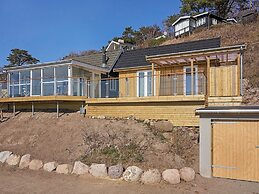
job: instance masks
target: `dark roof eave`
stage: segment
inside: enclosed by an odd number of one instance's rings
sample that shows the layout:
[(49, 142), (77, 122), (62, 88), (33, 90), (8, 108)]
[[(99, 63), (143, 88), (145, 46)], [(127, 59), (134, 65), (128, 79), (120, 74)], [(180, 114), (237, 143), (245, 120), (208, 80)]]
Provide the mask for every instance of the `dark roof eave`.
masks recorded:
[(240, 44), (242, 45), (238, 45), (223, 47), (215, 48), (205, 49), (189, 51), (184, 52), (172, 53), (158, 55), (154, 55), (146, 56), (146, 60), (149, 60), (154, 58), (165, 57), (171, 56), (184, 55), (189, 55), (198, 53), (203, 52), (208, 52), (219, 51), (223, 50), (222, 51), (230, 49), (244, 49), (242, 50), (246, 49), (246, 44)]
[(151, 65), (139, 66), (126, 67), (122, 68), (114, 68), (114, 71), (117, 72), (131, 69), (139, 69), (153, 66), (150, 64)]
[(7, 71), (10, 70), (24, 69), (38, 67), (46, 66), (50, 65), (67, 64), (72, 62), (72, 60), (70, 59), (68, 60), (55, 61), (43, 63), (32, 64), (21, 66), (16, 66), (4, 67), (3, 69)]

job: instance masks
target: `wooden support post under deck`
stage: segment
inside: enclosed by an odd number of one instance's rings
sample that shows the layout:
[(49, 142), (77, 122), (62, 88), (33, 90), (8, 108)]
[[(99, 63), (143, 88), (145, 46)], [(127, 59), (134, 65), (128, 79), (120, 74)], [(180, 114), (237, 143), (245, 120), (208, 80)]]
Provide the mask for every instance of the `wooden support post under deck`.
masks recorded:
[(237, 59), (237, 92), (236, 92), (239, 97), (241, 94), (241, 78), (242, 80), (241, 75), (241, 54), (238, 54)]
[(194, 71), (193, 73), (194, 65), (194, 61), (195, 60), (191, 59), (191, 94), (194, 95)]
[(206, 101), (205, 106), (208, 106), (208, 99), (210, 96), (210, 57), (206, 57), (207, 63), (207, 82), (206, 80), (207, 86), (206, 91), (207, 89), (206, 94)]
[(57, 118), (59, 118), (59, 103), (58, 100), (56, 106), (57, 104)]
[(152, 96), (156, 95), (155, 94), (154, 87), (155, 82), (154, 81), (155, 77), (153, 76), (155, 76), (154, 71), (154, 63), (152, 63)]
[(32, 102), (32, 118), (34, 115), (34, 102)]
[(13, 103), (13, 117), (15, 117), (16, 109), (15, 103)]
[(1, 107), (0, 114), (0, 121), (4, 120), (3, 119), (3, 111)]

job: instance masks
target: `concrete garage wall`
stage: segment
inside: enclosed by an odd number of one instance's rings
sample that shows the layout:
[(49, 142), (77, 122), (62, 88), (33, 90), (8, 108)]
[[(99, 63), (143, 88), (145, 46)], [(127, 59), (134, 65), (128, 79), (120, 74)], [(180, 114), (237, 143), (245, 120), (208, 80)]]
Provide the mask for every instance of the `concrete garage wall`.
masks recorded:
[(212, 171), (212, 156), (213, 152), (212, 147), (212, 126), (213, 122), (222, 121), (226, 122), (229, 121), (259, 121), (259, 106), (251, 107), (239, 106), (241, 107), (213, 107), (201, 109), (196, 110), (196, 113), (199, 114), (200, 118), (200, 172), (201, 176), (205, 177), (210, 178), (213, 176)]

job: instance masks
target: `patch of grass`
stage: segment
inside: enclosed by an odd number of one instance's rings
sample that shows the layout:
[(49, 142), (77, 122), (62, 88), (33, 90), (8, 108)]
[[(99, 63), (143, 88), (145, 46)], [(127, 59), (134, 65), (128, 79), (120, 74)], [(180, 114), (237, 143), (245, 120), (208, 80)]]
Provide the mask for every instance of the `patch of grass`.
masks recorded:
[(114, 146), (110, 146), (108, 147), (109, 146), (105, 147), (100, 151), (100, 154), (106, 156), (107, 159), (108, 157), (112, 164), (118, 163), (117, 162), (119, 161), (121, 157), (119, 150)]
[(117, 164), (120, 163), (130, 163), (134, 162), (135, 163), (139, 163), (144, 162), (144, 160), (143, 151), (141, 150), (140, 149), (138, 145), (134, 143), (130, 143), (119, 148), (115, 146), (107, 146), (101, 149), (97, 149), (93, 150), (90, 154), (86, 155), (81, 158), (83, 162), (89, 164), (97, 162), (105, 163), (111, 165)]
[(166, 139), (162, 133), (160, 132), (154, 131), (153, 134), (163, 143), (165, 143)]

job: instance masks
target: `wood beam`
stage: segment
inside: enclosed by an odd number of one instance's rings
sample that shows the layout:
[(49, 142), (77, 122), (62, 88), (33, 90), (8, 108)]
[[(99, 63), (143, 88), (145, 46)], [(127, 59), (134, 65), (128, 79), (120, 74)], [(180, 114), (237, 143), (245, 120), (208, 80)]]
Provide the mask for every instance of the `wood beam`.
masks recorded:
[(206, 57), (207, 63), (207, 82), (206, 80), (207, 85), (206, 100), (206, 101), (205, 105), (208, 106), (208, 99), (210, 96), (210, 78), (211, 80), (210, 71), (210, 57)]
[(171, 55), (165, 56), (160, 56), (154, 57), (150, 59), (147, 59), (147, 61), (152, 62), (156, 61), (154, 60), (159, 60), (163, 59), (164, 60), (168, 59), (183, 58), (187, 58), (200, 57), (204, 56), (204, 57), (212, 55), (222, 55), (228, 53), (238, 53), (240, 50), (240, 48), (236, 49), (229, 49), (217, 51), (201, 52), (199, 52), (195, 53), (197, 52), (186, 54), (173, 54), (170, 56)]
[(229, 56), (228, 55), (228, 51), (226, 54), (226, 60), (225, 64), (228, 65), (228, 60)]
[(154, 63), (152, 63), (152, 96), (154, 96), (154, 83), (155, 85), (154, 78), (155, 74), (154, 71)]
[(15, 117), (16, 113), (16, 106), (14, 102), (13, 104), (13, 117)]
[(194, 66), (194, 61), (195, 60), (191, 59), (191, 94), (194, 95), (194, 70), (193, 72)]
[(183, 60), (187, 63), (189, 63), (189, 61), (188, 60), (184, 58)]
[(160, 66), (163, 66), (163, 64), (159, 63), (161, 62), (155, 61), (153, 63)]
[(198, 61), (196, 57), (192, 58), (196, 61), (194, 62), (198, 62)]
[(240, 96), (241, 94), (241, 78), (242, 80), (241, 75), (241, 54), (238, 54), (237, 59), (237, 95)]
[(58, 119), (59, 117), (59, 101), (57, 101), (56, 104), (57, 117)]
[(4, 117), (3, 116), (3, 109), (1, 107), (0, 112), (0, 121), (2, 121)]
[(174, 62), (178, 65), (181, 65), (179, 61), (175, 59), (174, 58)]

